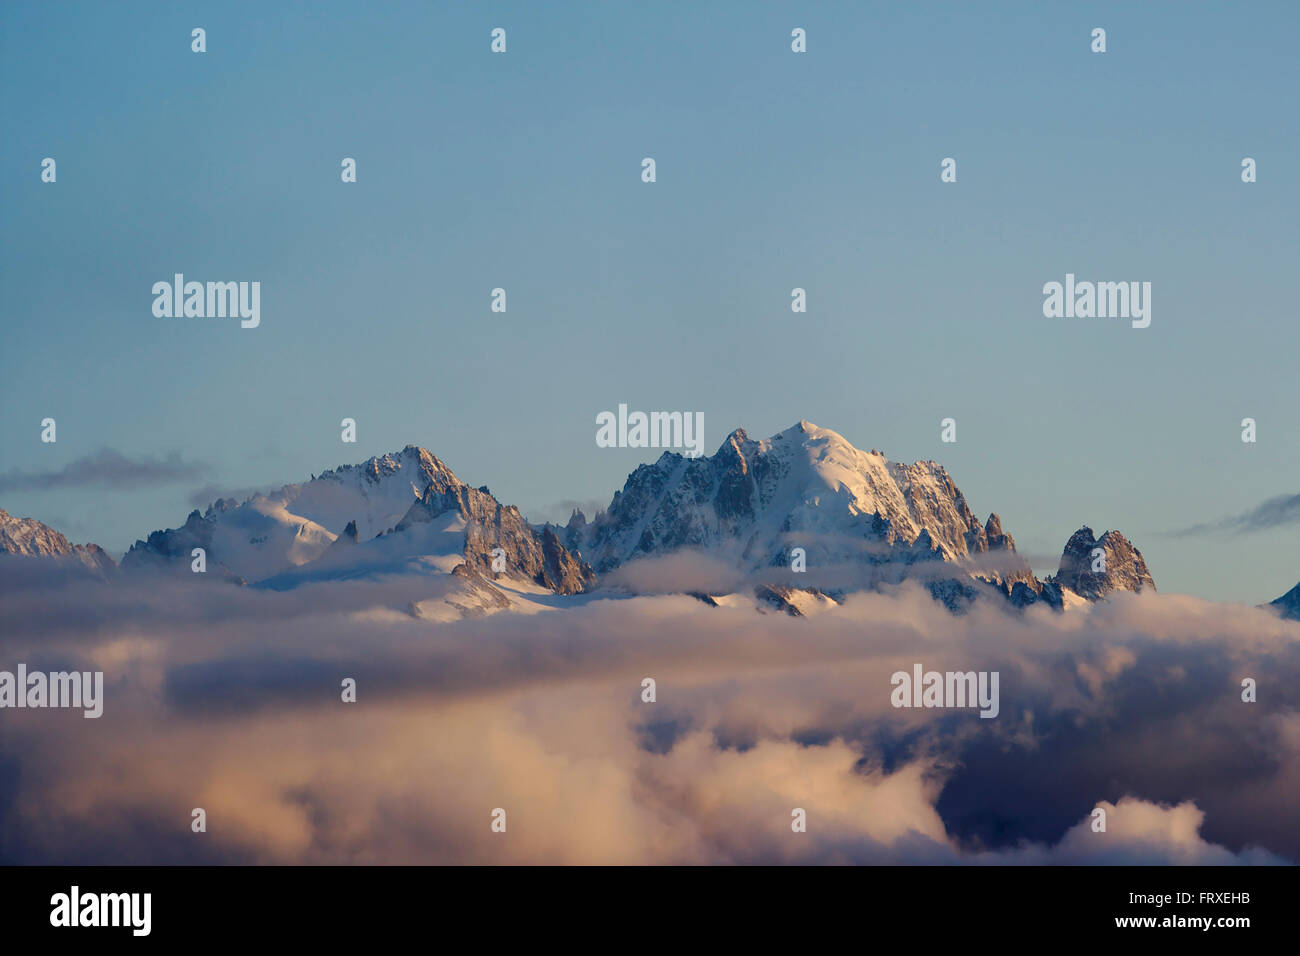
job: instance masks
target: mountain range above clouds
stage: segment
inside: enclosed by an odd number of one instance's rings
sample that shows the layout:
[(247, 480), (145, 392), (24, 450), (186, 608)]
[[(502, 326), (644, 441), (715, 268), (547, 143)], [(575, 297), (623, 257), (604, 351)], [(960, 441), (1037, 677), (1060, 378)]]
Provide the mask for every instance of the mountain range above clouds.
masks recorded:
[[(604, 512), (591, 522), (577, 511), (564, 531), (565, 544), (585, 555), (599, 573), (609, 572), (635, 559), (683, 550), (704, 551), (752, 573), (791, 568), (794, 549), (801, 549), (808, 582), (826, 581), (819, 589), (829, 596), (848, 587), (875, 587), (915, 576), (928, 580), (933, 594), (954, 609), (974, 598), (978, 586), (993, 587), (1019, 607), (1042, 601), (1059, 608), (1084, 597), (1094, 599), (1116, 590), (1155, 588), (1139, 552), (1117, 532), (1108, 532), (1102, 544), (1109, 571), (1083, 571), (1069, 545), (1058, 576), (1039, 581), (994, 513), (981, 523), (944, 467), (932, 460), (909, 465), (888, 461), (880, 451), (862, 452), (836, 432), (802, 421), (766, 440), (754, 441), (740, 428), (730, 434), (712, 458), (690, 458), (666, 452), (655, 464), (638, 466)], [(1076, 548), (1092, 538), (1086, 527), (1070, 541)]]
[[(1057, 609), (1104, 599), (1114, 592), (1156, 589), (1141, 552), (1116, 529), (1097, 537), (1085, 526), (1070, 535), (1055, 574), (1037, 578), (995, 513), (980, 521), (943, 465), (930, 461), (902, 464), (856, 448), (834, 431), (803, 421), (765, 440), (753, 440), (742, 428), (730, 433), (714, 455), (691, 458), (672, 452), (635, 469), (607, 507), (591, 518), (576, 510), (566, 526), (534, 525), (483, 487), (468, 486), (431, 452), (413, 445), (239, 501), (224, 497), (176, 527), (154, 532), (135, 543), (122, 558), (120, 571), (190, 573), (194, 549), (202, 547), (209, 576), (277, 591), (322, 582), (418, 575), (439, 580), (437, 617), (452, 609), (481, 614), (557, 596), (636, 590), (634, 568), (687, 555), (732, 569), (746, 599), (796, 615), (836, 605), (848, 591), (920, 580), (948, 607), (957, 612), (981, 595), (999, 596), (1018, 608), (1041, 602)], [(75, 545), (42, 523), (0, 512), (0, 553), (54, 558), (104, 577), (115, 570), (111, 558), (95, 545)], [(691, 586), (689, 571), (672, 587), (715, 603), (726, 594), (706, 584)], [(1283, 614), (1300, 602), (1300, 586), (1276, 603)]]

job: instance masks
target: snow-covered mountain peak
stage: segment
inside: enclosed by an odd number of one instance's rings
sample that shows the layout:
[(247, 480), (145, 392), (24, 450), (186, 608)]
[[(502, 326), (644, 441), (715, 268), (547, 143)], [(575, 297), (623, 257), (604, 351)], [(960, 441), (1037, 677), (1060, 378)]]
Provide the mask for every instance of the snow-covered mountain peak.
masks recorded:
[(220, 499), (202, 515), (194, 511), (182, 527), (154, 533), (134, 545), (122, 562), (125, 566), (161, 566), (188, 570), (193, 547), (206, 550), (208, 566), (222, 575), (277, 588), (293, 587), (300, 583), (378, 574), (421, 573), (431, 567), (447, 570), (464, 561), (481, 573), (492, 574), (500, 556), (508, 573), (563, 594), (577, 593), (594, 583), (594, 574), (579, 558), (569, 553), (551, 529), (535, 530), (514, 506), (501, 505), (486, 487), (471, 488), (428, 450), (410, 444), (400, 452), (372, 457), (357, 465), (341, 465), (300, 484), (291, 484), (236, 504), (230, 499)]
[(87, 545), (73, 544), (60, 532), (33, 518), (19, 518), (0, 508), (0, 555), (8, 554), (32, 557), (55, 559), (68, 566), (81, 567), (100, 575), (111, 572), (116, 566), (110, 557), (98, 546), (92, 543)]
[(417, 490), (413, 493), (417, 495), (431, 482), (460, 483), (451, 469), (428, 450), (416, 445), (407, 445), (401, 451), (372, 457), (359, 464), (343, 464), (328, 470), (315, 477), (312, 481), (329, 481), (350, 485), (361, 483), (374, 486), (393, 484), (402, 487), (408, 484)]
[(254, 495), (239, 504), (232, 499), (217, 499), (202, 516), (195, 511), (180, 528), (152, 533), (147, 541), (137, 541), (122, 561), (125, 566), (188, 561), (192, 547), (204, 547), (210, 560), (235, 576), (253, 582), (318, 558), (351, 523), (351, 536), (363, 541), (394, 528), (431, 485), (440, 493), (466, 486), (444, 463), (423, 447), (408, 445), (399, 452), (374, 456), (359, 464), (342, 464), (300, 484), (289, 484), (268, 493)]
[[(731, 432), (714, 456), (690, 459), (672, 453), (636, 469), (603, 515), (584, 525), (573, 523), (566, 530), (568, 546), (580, 548), (598, 570), (608, 570), (634, 558), (686, 548), (713, 551), (751, 569), (788, 563), (790, 547), (804, 547), (810, 563), (875, 562), (882, 550), (907, 550), (909, 560), (943, 559), (957, 561), (989, 549), (986, 532), (943, 467), (933, 462), (893, 463), (877, 452), (862, 452), (840, 434), (803, 420), (768, 439), (754, 441), (741, 428)], [(1015, 551), (1006, 535), (1007, 550)]]

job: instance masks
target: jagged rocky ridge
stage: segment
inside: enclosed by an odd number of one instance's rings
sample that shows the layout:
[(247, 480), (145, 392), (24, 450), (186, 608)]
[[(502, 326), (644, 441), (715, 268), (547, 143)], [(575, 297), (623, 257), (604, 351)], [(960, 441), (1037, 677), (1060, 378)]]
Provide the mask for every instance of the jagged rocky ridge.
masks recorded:
[(448, 471), (431, 482), (395, 528), (394, 533), (401, 533), (418, 525), (432, 522), (450, 513), (458, 515), (466, 522), (464, 552), (466, 563), (482, 573), (491, 574), (498, 557), (513, 574), (520, 574), (560, 594), (579, 593), (595, 583), (596, 577), (591, 567), (568, 551), (549, 524), (539, 532), (523, 518), (516, 506), (502, 506), (485, 488), (470, 488)]
[[(760, 605), (797, 615), (835, 605), (848, 590), (919, 579), (949, 608), (958, 612), (982, 594), (997, 594), (1019, 607), (1041, 602), (1058, 609), (1118, 592), (1155, 589), (1141, 553), (1113, 529), (1096, 539), (1086, 526), (1070, 537), (1056, 574), (1038, 579), (995, 514), (980, 522), (943, 466), (931, 461), (906, 465), (857, 449), (835, 432), (803, 421), (765, 441), (751, 440), (741, 428), (731, 433), (713, 456), (690, 459), (670, 452), (634, 471), (607, 508), (590, 521), (578, 510), (563, 529), (531, 525), (515, 507), (501, 504), (486, 487), (471, 488), (432, 453), (416, 446), (335, 469), (249, 500), (218, 499), (205, 512), (193, 511), (183, 525), (138, 540), (123, 558), (122, 567), (189, 570), (193, 548), (204, 548), (209, 575), (276, 588), (378, 574), (460, 570), (457, 581), (479, 607), (506, 606), (479, 593), (499, 577), (495, 568), (564, 596), (593, 589), (598, 572), (612, 572), (636, 560), (692, 549), (721, 558), (751, 577), (748, 587)], [(25, 532), (28, 550), (76, 551), (61, 535)], [(809, 574), (792, 572), (795, 549), (801, 547)], [(1106, 561), (1094, 571), (1095, 549)]]
[(1116, 591), (1140, 592), (1145, 589), (1155, 590), (1155, 585), (1140, 551), (1133, 546), (1130, 541), (1117, 531), (1107, 531), (1099, 538), (1094, 538), (1092, 530), (1085, 526), (1074, 533), (1066, 544), (1057, 574), (1050, 579), (1052, 583), (1068, 589), (1089, 600), (1099, 600)]
[(87, 571), (98, 576), (105, 576), (116, 569), (116, 564), (108, 554), (96, 544), (72, 544), (63, 534), (33, 518), (17, 518), (0, 508), (0, 555), (12, 555), (53, 559), (67, 568)]
[[(714, 456), (691, 459), (666, 451), (655, 464), (638, 466), (606, 511), (590, 522), (578, 511), (565, 529), (567, 545), (581, 547), (597, 571), (606, 571), (636, 557), (688, 548), (723, 552), (750, 569), (787, 563), (792, 541), (806, 548), (810, 565), (882, 557), (887, 564), (960, 559), (1008, 544), (995, 515), (987, 526), (979, 522), (942, 466), (934, 462), (890, 463), (881, 454), (860, 452), (835, 432), (802, 422), (766, 441), (752, 441), (741, 428), (730, 434)], [(1024, 570), (1013, 560), (1005, 573), (1013, 578)]]
[(400, 453), (375, 457), (362, 464), (330, 470), (301, 485), (288, 485), (268, 495), (256, 495), (240, 505), (230, 499), (217, 500), (205, 513), (192, 512), (182, 527), (155, 532), (133, 546), (123, 558), (123, 568), (188, 566), (193, 547), (205, 548), (209, 568), (234, 579), (285, 587), (310, 580), (349, 576), (349, 568), (370, 561), (374, 570), (409, 570), (421, 554), (459, 552), (464, 561), (483, 573), (493, 574), (494, 558), (501, 557), (508, 570), (564, 595), (581, 591), (595, 582), (594, 572), (565, 548), (551, 528), (537, 529), (525, 521), (516, 507), (501, 505), (485, 487), (474, 489), (459, 479), (443, 462), (423, 448), (408, 446)]
[[(804, 549), (808, 569), (852, 570), (851, 586), (876, 586), (915, 577), (926, 581), (934, 597), (956, 611), (991, 588), (1020, 608), (1041, 601), (1061, 609), (1078, 582), (1092, 601), (1112, 591), (1154, 587), (1139, 554), (1115, 531), (1102, 537), (1111, 564), (1106, 576), (1076, 573), (1071, 550), (1085, 541), (1075, 534), (1055, 578), (1037, 579), (994, 513), (982, 524), (942, 465), (929, 461), (907, 465), (888, 461), (880, 452), (861, 452), (835, 432), (803, 421), (765, 441), (754, 441), (741, 428), (730, 434), (714, 456), (691, 459), (667, 451), (654, 464), (638, 466), (606, 510), (590, 521), (576, 510), (564, 530), (565, 544), (587, 557), (598, 572), (608, 572), (637, 559), (688, 549), (715, 554), (751, 572), (790, 569), (794, 547)], [(803, 586), (800, 574), (790, 573), (784, 585), (834, 599), (840, 589), (832, 584)], [(772, 604), (772, 591), (758, 596)]]

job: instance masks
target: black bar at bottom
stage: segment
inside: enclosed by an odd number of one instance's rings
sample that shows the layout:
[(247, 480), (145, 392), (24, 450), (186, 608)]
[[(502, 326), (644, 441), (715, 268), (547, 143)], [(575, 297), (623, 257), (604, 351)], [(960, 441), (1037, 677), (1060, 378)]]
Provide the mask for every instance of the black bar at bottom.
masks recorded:
[[(683, 868), (157, 867), (12, 867), (0, 869), (0, 912), (6, 943), (21, 939), (180, 943), (259, 942), (292, 944), (401, 941), (412, 937), (455, 945), (521, 940), (537, 945), (579, 941), (610, 945), (691, 945), (710, 939), (732, 946), (750, 938), (768, 947), (787, 941), (804, 949), (848, 931), (866, 944), (887, 928), (923, 946), (949, 940), (979, 945), (1096, 937), (1185, 943), (1196, 937), (1222, 945), (1271, 937), (1292, 925), (1297, 876), (1293, 868), (1069, 868), (981, 867), (957, 868)], [(113, 922), (119, 926), (71, 926), (71, 916), (74, 885), (79, 909), (75, 921)], [(148, 935), (136, 934), (143, 928), (145, 893), (148, 897)]]

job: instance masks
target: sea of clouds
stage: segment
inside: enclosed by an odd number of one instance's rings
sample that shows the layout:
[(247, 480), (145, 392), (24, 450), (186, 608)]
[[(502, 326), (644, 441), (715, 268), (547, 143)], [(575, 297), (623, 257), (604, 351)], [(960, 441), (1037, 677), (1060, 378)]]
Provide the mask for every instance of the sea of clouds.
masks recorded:
[[(564, 609), (433, 624), (400, 610), (434, 590), (429, 578), (310, 585), (282, 594), (198, 579), (119, 576), (107, 583), (59, 575), (36, 560), (0, 563), (0, 669), (104, 671), (104, 714), (87, 721), (78, 710), (0, 710), (0, 863), (1281, 863), (1300, 859), (1300, 623), (1282, 621), (1269, 611), (1175, 595), (1131, 594), (1063, 614), (983, 599), (954, 617), (917, 584), (849, 595), (842, 607), (808, 618), (709, 605), (682, 594), (594, 597)], [(1001, 714), (988, 721), (972, 710), (894, 709), (889, 676), (916, 663), (930, 670), (999, 671)], [(685, 557), (680, 568), (660, 562), (639, 575), (655, 589), (700, 572), (699, 558)], [(1244, 677), (1258, 681), (1258, 703), (1240, 700)], [(807, 812), (807, 833), (791, 832), (791, 809)], [(492, 809), (507, 810), (507, 832), (491, 832)], [(206, 810), (207, 833), (191, 832), (191, 810)], [(357, 680), (357, 703), (342, 703), (340, 683)], [(1107, 809), (1107, 832), (1091, 831), (1092, 810)], [(657, 702), (640, 699), (645, 676), (657, 681)]]

